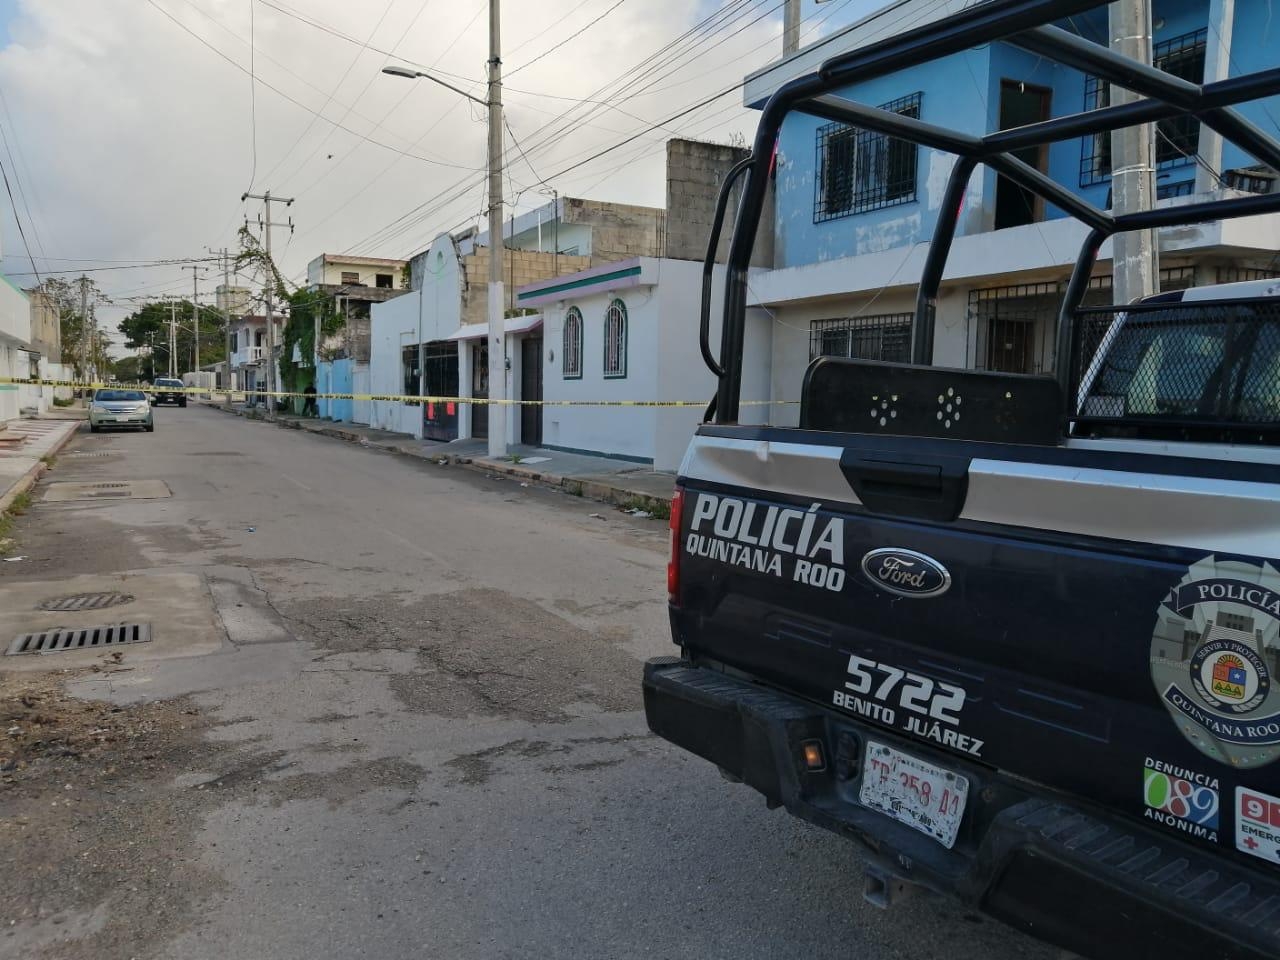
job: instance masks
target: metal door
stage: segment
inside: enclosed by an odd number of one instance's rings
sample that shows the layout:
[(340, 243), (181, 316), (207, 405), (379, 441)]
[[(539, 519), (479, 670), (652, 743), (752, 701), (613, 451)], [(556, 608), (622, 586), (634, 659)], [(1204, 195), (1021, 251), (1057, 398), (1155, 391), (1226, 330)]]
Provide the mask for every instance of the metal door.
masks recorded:
[[(487, 340), (479, 340), (472, 348), (472, 384), (471, 397), (488, 400), (489, 392), (488, 386), (489, 380), (488, 355)], [(488, 438), (488, 404), (471, 404), (471, 436), (475, 438)]]
[[(539, 401), (543, 400), (542, 353), (543, 341), (541, 335), (526, 337), (521, 341), (521, 399), (527, 401)], [(521, 442), (530, 445), (540, 445), (542, 441), (542, 407), (538, 405), (521, 405)]]
[[(425, 391), (428, 396), (451, 398), (459, 395), (459, 359), (457, 345), (452, 341), (432, 341), (425, 345)], [(448, 400), (443, 402), (427, 402), (424, 411), (424, 435), (427, 439), (448, 441), (458, 438), (457, 414), (458, 404)]]

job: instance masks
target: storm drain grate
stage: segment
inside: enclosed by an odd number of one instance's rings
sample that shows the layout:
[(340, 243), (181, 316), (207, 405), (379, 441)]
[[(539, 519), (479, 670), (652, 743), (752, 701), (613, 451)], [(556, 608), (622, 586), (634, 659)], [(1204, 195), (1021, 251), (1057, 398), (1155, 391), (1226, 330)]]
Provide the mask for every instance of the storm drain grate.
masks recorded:
[(71, 595), (47, 599), (38, 603), (38, 609), (48, 611), (60, 612), (94, 610), (130, 603), (134, 601), (134, 596), (115, 592), (100, 592)]
[(73, 452), (67, 456), (78, 458), (97, 458), (111, 456), (115, 455), (115, 451), (96, 451), (92, 452)]
[(23, 634), (13, 640), (6, 652), (8, 656), (37, 653), (42, 654), (101, 648), (107, 646), (151, 641), (150, 625), (142, 623), (125, 623), (79, 629), (59, 629)]
[(90, 497), (97, 498), (112, 498), (129, 497), (132, 495), (127, 491), (100, 491), (89, 494)]
[(89, 484), (85, 485), (94, 489), (119, 489), (128, 487), (128, 483), (124, 482), (102, 482)]

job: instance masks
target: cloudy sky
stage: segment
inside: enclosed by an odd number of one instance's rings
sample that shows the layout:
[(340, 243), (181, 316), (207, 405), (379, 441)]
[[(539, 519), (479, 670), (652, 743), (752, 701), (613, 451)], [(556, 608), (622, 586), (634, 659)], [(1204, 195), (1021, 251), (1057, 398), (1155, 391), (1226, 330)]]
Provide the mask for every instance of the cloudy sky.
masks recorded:
[[(207, 256), (206, 247), (234, 247), (236, 228), (261, 207), (239, 201), (245, 191), (291, 196), (295, 231), (275, 234), (285, 275), (301, 281), (307, 261), (323, 252), (403, 257), (423, 248), (437, 233), (480, 222), (484, 209), (485, 124), (480, 109), (442, 86), (381, 75), (387, 63), (411, 64), (481, 96), (488, 37), (488, 0), (0, 0), (0, 155), (15, 201), (1, 194), (0, 268), (22, 286), (34, 283), (28, 247), (40, 272), (89, 270), (114, 303), (100, 312), (111, 325), (141, 298), (190, 292), (190, 274), (175, 264), (136, 268), (138, 262)], [(661, 206), (664, 200), (663, 143), (671, 135), (719, 140), (751, 136), (755, 114), (742, 108), (740, 94), (728, 94), (653, 130), (648, 129), (728, 88), (781, 53), (781, 0), (524, 0), (504, 4), (502, 29), (507, 115), (507, 200), (523, 211), (547, 201), (552, 187), (563, 194)], [(804, 37), (808, 42), (878, 5), (874, 0), (804, 0)], [(211, 269), (201, 288), (209, 291), (218, 279)]]

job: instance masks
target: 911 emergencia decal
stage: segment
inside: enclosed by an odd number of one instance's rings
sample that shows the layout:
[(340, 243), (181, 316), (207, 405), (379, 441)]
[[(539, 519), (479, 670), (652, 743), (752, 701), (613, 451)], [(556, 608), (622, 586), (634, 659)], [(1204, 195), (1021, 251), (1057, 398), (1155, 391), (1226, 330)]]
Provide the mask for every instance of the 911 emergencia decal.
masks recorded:
[(700, 492), (694, 502), (689, 530), (684, 546), (687, 553), (834, 592), (842, 591), (846, 578), (844, 567), (844, 519), (819, 516), (820, 503), (813, 503), (808, 510), (772, 505), (763, 505), (750, 501)]
[(1280, 758), (1280, 618), (1280, 573), (1270, 563), (1217, 559), (1211, 555), (1191, 566), (1186, 576), (1173, 587), (1159, 609), (1150, 654), (1151, 673), (1158, 695), (1183, 735), (1206, 756), (1237, 767), (1259, 767)]

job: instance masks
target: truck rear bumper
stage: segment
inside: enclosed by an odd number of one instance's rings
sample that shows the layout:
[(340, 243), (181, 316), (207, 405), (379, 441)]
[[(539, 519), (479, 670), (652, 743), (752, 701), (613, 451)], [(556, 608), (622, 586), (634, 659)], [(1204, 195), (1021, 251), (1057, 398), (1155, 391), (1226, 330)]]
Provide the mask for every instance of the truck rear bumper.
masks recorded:
[[(723, 672), (672, 658), (658, 658), (645, 665), (644, 694), (648, 725), (654, 733), (714, 763), (801, 818), (864, 842), (879, 870), (953, 896), (1032, 935), (1094, 958), (1274, 958), (1280, 955), (1280, 879), (1249, 870), (1216, 853), (1151, 832), (1118, 817), (1079, 808), (985, 768)], [(969, 805), (953, 850), (857, 802), (863, 742), (869, 736), (966, 775), (970, 780)], [(806, 769), (800, 744), (817, 739), (830, 761), (817, 773)]]

